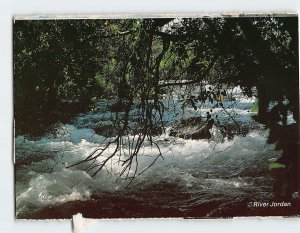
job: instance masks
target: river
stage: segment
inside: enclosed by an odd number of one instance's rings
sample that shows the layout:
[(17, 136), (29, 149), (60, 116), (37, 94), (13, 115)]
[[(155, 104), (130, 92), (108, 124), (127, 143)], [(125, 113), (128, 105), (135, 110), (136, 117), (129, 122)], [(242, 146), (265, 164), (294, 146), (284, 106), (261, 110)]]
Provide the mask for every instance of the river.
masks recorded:
[[(127, 180), (120, 179), (119, 175), (122, 168), (117, 158), (111, 161), (108, 166), (94, 177), (84, 171), (84, 167), (65, 168), (84, 158), (101, 145), (98, 144), (106, 138), (95, 133), (94, 128), (98, 121), (109, 117), (109, 113), (103, 110), (103, 106), (107, 101), (101, 100), (96, 103), (97, 108), (89, 112), (78, 114), (67, 124), (57, 124), (55, 132), (49, 133), (37, 139), (30, 139), (20, 135), (15, 138), (15, 174), (16, 214), (17, 218), (71, 218), (73, 214), (80, 212), (86, 217), (101, 218), (162, 217), (188, 217), (206, 218), (240, 216), (257, 215), (269, 215), (270, 211), (251, 207), (252, 202), (267, 202), (272, 200), (274, 178), (268, 169), (268, 165), (280, 157), (281, 151), (275, 150), (275, 145), (266, 143), (268, 135), (268, 130), (252, 120), (251, 106), (255, 103), (255, 98), (247, 98), (239, 94), (234, 104), (229, 101), (223, 105), (236, 114), (235, 118), (241, 122), (246, 122), (254, 126), (245, 136), (235, 136), (230, 141), (226, 138), (221, 142), (214, 140), (196, 140), (176, 138), (169, 136), (170, 128), (168, 124), (164, 134), (153, 137), (159, 145), (163, 155), (145, 172), (135, 178), (129, 186)], [(209, 107), (209, 102), (206, 110), (204, 106), (195, 112), (192, 108), (183, 110), (179, 107), (166, 115), (164, 120), (171, 124), (180, 117), (187, 117), (193, 114), (204, 115)], [(150, 145), (145, 145), (142, 149), (142, 153), (138, 158), (138, 168), (140, 172), (150, 165), (156, 157), (158, 151)], [(214, 108), (212, 113), (222, 115), (222, 109)], [(213, 128), (212, 134), (217, 138), (218, 134), (217, 130)], [(110, 152), (115, 148), (111, 147), (106, 153)]]

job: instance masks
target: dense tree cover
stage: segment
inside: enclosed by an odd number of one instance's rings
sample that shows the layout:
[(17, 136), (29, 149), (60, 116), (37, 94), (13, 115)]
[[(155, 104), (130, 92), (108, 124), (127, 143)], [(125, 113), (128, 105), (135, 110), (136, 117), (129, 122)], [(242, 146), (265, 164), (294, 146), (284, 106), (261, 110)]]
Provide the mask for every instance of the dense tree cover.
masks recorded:
[[(95, 166), (94, 174), (101, 170), (106, 163), (121, 150), (122, 137), (132, 131), (129, 112), (133, 105), (139, 106), (139, 113), (138, 127), (133, 131), (136, 136), (134, 144), (128, 155), (128, 159), (123, 162), (124, 172), (130, 168), (145, 140), (151, 140), (157, 126), (163, 126), (162, 117), (165, 111), (160, 97), (167, 88), (187, 85), (209, 83), (215, 86), (209, 93), (203, 89), (196, 97), (183, 96), (193, 107), (195, 101), (204, 101), (219, 102), (218, 96), (229, 86), (240, 85), (248, 96), (256, 95), (259, 100), (259, 108), (257, 120), (272, 126), (281, 116), (283, 124), (286, 124), (286, 116), (288, 111), (292, 112), (296, 122), (298, 122), (299, 103), (298, 96), (298, 17), (250, 17), (230, 18), (176, 18), (97, 20), (45, 20), (15, 21), (14, 26), (15, 111), (17, 122), (26, 119), (26, 114), (38, 111), (49, 112), (64, 100), (78, 101), (86, 105), (95, 97), (114, 97), (118, 102), (113, 120), (117, 135), (113, 140), (109, 141), (108, 146), (113, 143), (117, 145), (116, 150), (102, 163)], [(93, 162), (105, 150), (98, 150), (91, 154), (84, 162)], [(266, 111), (271, 100), (279, 103), (272, 116)], [(283, 100), (288, 100), (289, 104), (282, 105)]]
[[(23, 20), (14, 22), (14, 65), (15, 107), (15, 116), (19, 125), (18, 130), (24, 133), (21, 129), (26, 121), (30, 121), (29, 127), (25, 128), (25, 132), (30, 131), (30, 127), (38, 127), (35, 123), (36, 118), (47, 118), (52, 110), (56, 110), (59, 104), (63, 101), (80, 101), (83, 105), (87, 105), (92, 95), (102, 95), (109, 89), (107, 84), (98, 76), (103, 72), (105, 73), (111, 59), (111, 54), (115, 53), (115, 47), (119, 42), (116, 37), (113, 41), (109, 40), (113, 33), (117, 33), (118, 28), (113, 20), (108, 21), (98, 20), (39, 20), (21, 21)], [(40, 127), (45, 127), (44, 123)]]
[[(274, 100), (286, 95), (292, 103), (297, 100), (295, 96), (298, 79), (297, 78), (297, 17), (288, 17), (266, 18), (255, 18), (178, 19), (139, 19), (117, 20), (46, 20), (16, 21), (14, 27), (14, 51), (16, 99), (16, 108), (30, 109), (35, 108), (44, 108), (48, 109), (60, 99), (89, 99), (95, 95), (116, 94), (121, 98), (136, 97), (147, 92), (152, 96), (160, 92), (161, 87), (175, 85), (172, 83), (158, 84), (162, 81), (173, 80), (171, 81), (189, 80), (189, 83), (198, 83), (204, 80), (216, 83), (227, 83), (240, 84), (251, 96), (251, 88), (255, 86), (265, 90), (258, 93), (263, 95), (261, 99)], [(261, 112), (266, 107), (263, 102), (260, 107)]]

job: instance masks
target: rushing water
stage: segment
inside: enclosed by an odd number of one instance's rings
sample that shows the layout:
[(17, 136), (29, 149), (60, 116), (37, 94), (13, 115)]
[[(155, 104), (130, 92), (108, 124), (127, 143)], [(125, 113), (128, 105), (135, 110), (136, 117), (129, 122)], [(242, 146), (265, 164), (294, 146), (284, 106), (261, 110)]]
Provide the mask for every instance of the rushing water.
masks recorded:
[[(254, 99), (240, 99), (235, 108), (236, 118), (257, 126), (244, 137), (235, 136), (232, 140), (226, 140), (222, 143), (211, 140), (188, 140), (170, 137), (167, 129), (165, 133), (154, 138), (161, 148), (163, 155), (145, 172), (135, 178), (131, 184), (127, 187), (128, 181), (119, 179), (119, 174), (122, 168), (117, 158), (111, 161), (108, 166), (94, 177), (89, 174), (80, 166), (69, 169), (65, 168), (84, 158), (96, 148), (105, 137), (95, 134), (93, 127), (99, 120), (108, 117), (110, 113), (101, 110), (103, 103), (98, 101), (98, 111), (77, 115), (71, 123), (58, 125), (55, 133), (48, 134), (37, 140), (30, 140), (23, 136), (17, 136), (15, 142), (16, 170), (16, 214), (18, 218), (68, 218), (80, 211), (87, 217), (184, 217), (223, 217), (239, 215), (260, 215), (248, 206), (250, 202), (271, 200), (272, 194), (273, 179), (268, 170), (268, 164), (280, 157), (280, 151), (276, 151), (272, 145), (266, 143), (268, 132), (263, 127), (252, 121), (250, 109), (253, 104)], [(149, 145), (145, 145), (138, 159), (138, 170), (142, 171), (151, 164), (156, 157), (158, 151)], [(168, 114), (165, 120), (171, 122), (178, 118), (178, 114)], [(217, 138), (218, 132), (213, 127), (213, 135)], [(206, 110), (204, 109), (197, 114), (203, 114)], [(113, 151), (113, 146), (106, 153)], [(220, 109), (213, 110), (221, 112)], [(189, 112), (195, 114), (194, 110)]]

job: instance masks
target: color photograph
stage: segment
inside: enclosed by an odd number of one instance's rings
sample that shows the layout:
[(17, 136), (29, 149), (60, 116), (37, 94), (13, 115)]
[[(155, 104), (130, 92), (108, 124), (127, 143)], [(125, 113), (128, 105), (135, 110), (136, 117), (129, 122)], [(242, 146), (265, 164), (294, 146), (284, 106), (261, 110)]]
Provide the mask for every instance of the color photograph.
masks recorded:
[(82, 213), (83, 217), (100, 219), (131, 218), (224, 218), (251, 216), (276, 216), (295, 217), (300, 215), (299, 94), (298, 16), (294, 14), (274, 14), (270, 15), (244, 15), (209, 17), (103, 18), (59, 19), (16, 17), (13, 24), (14, 143), (15, 201), (15, 215), (17, 219), (69, 219), (77, 213)]

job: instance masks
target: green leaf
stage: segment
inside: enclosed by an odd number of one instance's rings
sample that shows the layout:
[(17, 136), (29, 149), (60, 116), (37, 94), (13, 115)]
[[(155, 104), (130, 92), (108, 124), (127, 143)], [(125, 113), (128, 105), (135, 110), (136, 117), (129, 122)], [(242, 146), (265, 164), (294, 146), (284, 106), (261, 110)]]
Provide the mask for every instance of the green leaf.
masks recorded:
[(269, 168), (268, 166), (269, 170), (278, 169), (284, 168), (287, 166), (284, 164), (278, 163), (274, 162), (274, 163), (269, 164)]
[(251, 108), (251, 112), (257, 112), (259, 107), (258, 101), (256, 100), (253, 104)]
[(97, 97), (92, 97), (91, 100), (93, 102), (97, 101)]

